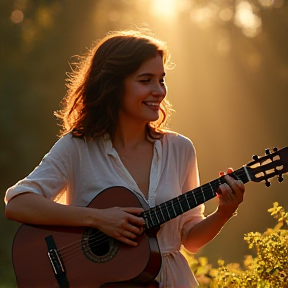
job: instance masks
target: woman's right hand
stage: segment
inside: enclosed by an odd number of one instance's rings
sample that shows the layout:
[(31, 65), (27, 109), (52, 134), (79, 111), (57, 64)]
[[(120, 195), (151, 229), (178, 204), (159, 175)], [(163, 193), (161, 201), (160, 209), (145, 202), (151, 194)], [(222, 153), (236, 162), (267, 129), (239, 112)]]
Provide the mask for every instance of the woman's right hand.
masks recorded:
[(98, 209), (94, 210), (97, 214), (95, 222), (90, 225), (98, 229), (102, 232), (111, 237), (128, 245), (134, 246), (138, 246), (137, 239), (144, 231), (145, 222), (143, 218), (136, 216), (143, 212), (143, 208), (133, 207), (112, 207), (114, 208)]
[(62, 226), (85, 227), (92, 227), (98, 229), (110, 237), (112, 237), (128, 245), (137, 246), (137, 237), (143, 233), (145, 225), (145, 222), (143, 218), (136, 216), (143, 212), (143, 209), (138, 207), (132, 207), (124, 208), (116, 207), (103, 209), (99, 209), (69, 205), (63, 205), (55, 202), (35, 193), (28, 192), (26, 193), (20, 194), (11, 199), (6, 206), (5, 212), (8, 219), (28, 224), (39, 225), (53, 225)]

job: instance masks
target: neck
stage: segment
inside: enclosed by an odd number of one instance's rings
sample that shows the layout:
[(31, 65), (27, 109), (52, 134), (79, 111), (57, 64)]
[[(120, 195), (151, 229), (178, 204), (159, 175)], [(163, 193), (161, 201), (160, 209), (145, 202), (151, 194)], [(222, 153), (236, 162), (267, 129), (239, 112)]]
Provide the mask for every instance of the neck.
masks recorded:
[(135, 119), (127, 118), (125, 114), (124, 115), (120, 114), (118, 118), (118, 123), (115, 130), (112, 140), (114, 148), (119, 148), (123, 149), (128, 148), (135, 148), (143, 143), (147, 141), (146, 134), (146, 122), (141, 121), (137, 121), (137, 119)]
[(141, 128), (138, 126), (133, 129), (133, 125), (129, 125), (124, 127), (120, 125), (118, 125), (116, 129), (112, 140), (114, 148), (129, 149), (137, 148), (140, 145), (148, 141), (146, 135), (146, 130), (145, 126)]

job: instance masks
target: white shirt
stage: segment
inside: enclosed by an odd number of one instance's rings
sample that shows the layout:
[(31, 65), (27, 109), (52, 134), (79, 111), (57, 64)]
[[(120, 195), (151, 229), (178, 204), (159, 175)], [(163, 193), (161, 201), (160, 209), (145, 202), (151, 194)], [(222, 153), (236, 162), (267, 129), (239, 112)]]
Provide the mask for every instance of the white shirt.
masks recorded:
[[(87, 206), (96, 195), (105, 189), (114, 186), (123, 186), (145, 198), (134, 180), (121, 161), (117, 152), (113, 147), (108, 135), (86, 141), (68, 134), (60, 139), (56, 143), (31, 174), (7, 190), (5, 198), (6, 203), (15, 195), (26, 192), (34, 192), (57, 202), (64, 192), (67, 205)], [(194, 146), (188, 138), (170, 131), (164, 135), (162, 139), (154, 141), (154, 149), (151, 167), (148, 200), (148, 206), (153, 207), (199, 186), (199, 179), (197, 163)], [(161, 283), (161, 287), (170, 288), (190, 288), (199, 287), (188, 265), (186, 260), (180, 252), (182, 237), (191, 227), (204, 218), (203, 213), (204, 205), (200, 205), (162, 225), (157, 235), (158, 241), (162, 255), (162, 266), (159, 274), (156, 279)]]

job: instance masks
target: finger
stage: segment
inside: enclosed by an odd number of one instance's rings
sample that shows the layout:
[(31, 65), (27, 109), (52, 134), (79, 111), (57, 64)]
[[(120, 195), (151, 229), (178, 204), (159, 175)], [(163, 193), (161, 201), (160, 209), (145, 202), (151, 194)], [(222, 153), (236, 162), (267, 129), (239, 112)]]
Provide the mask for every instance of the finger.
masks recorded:
[(121, 209), (126, 212), (132, 214), (138, 215), (142, 213), (143, 211), (144, 213), (144, 209), (139, 207), (122, 207)]
[(117, 240), (122, 242), (127, 245), (131, 246), (135, 246), (134, 247), (138, 245), (138, 244), (137, 242), (125, 237), (126, 236), (120, 236), (116, 238)]
[(221, 191), (221, 198), (226, 201), (228, 200), (229, 201), (233, 201), (235, 198), (235, 194), (234, 194), (232, 189), (230, 188), (228, 184), (224, 183), (219, 186), (219, 190)]
[(132, 233), (133, 234), (132, 237), (129, 238), (135, 239), (138, 236), (142, 234), (144, 230), (144, 227), (143, 226), (137, 227), (133, 225), (128, 225), (127, 228), (128, 232)]
[(134, 216), (140, 214), (144, 211), (143, 208), (129, 207), (124, 207), (126, 208), (122, 208), (122, 210), (128, 213), (129, 213), (128, 220), (129, 222), (134, 224), (137, 225), (142, 226), (140, 225), (145, 225), (145, 222), (143, 218), (142, 217)]
[(239, 190), (239, 192), (244, 193), (245, 189), (245, 187), (242, 181), (240, 180), (236, 180), (228, 175), (226, 175), (225, 178), (225, 180), (230, 187), (234, 192), (235, 195)]
[(127, 230), (125, 230), (121, 231), (121, 235), (131, 240), (133, 240), (137, 238), (138, 237), (139, 229), (134, 227), (135, 226), (129, 225), (131, 226), (127, 227)]
[[(128, 222), (132, 223), (138, 226), (142, 226), (146, 224), (143, 218), (142, 217), (134, 216), (140, 214), (144, 211), (143, 208), (133, 207), (127, 207), (123, 208), (124, 207), (120, 208), (125, 212), (129, 213), (128, 218)], [(133, 215), (134, 214), (136, 215)]]
[(223, 176), (227, 174), (232, 174), (234, 172), (233, 168), (229, 167), (231, 168), (228, 168), (226, 174), (224, 171), (220, 171), (219, 174), (219, 176)]
[(220, 171), (219, 174), (220, 177), (225, 175), (225, 172), (224, 171)]
[(227, 174), (232, 174), (234, 172), (233, 167), (232, 169), (231, 167), (227, 169)]
[(130, 215), (128, 220), (129, 222), (130, 223), (137, 226), (144, 226), (146, 224), (143, 218), (132, 215)]

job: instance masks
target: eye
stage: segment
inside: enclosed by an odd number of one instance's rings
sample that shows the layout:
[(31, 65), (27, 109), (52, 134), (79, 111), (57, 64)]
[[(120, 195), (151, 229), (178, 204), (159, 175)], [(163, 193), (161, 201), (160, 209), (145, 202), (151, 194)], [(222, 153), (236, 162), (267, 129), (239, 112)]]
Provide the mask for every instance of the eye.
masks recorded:
[(163, 78), (164, 79), (160, 79), (160, 83), (161, 85), (165, 85), (165, 79)]
[(139, 82), (144, 83), (149, 83), (150, 81), (150, 79), (142, 79), (140, 80), (139, 81)]

